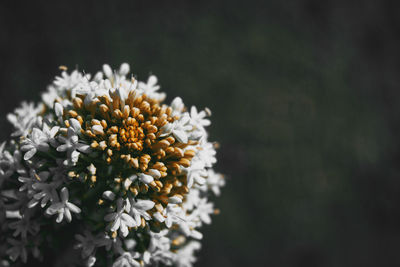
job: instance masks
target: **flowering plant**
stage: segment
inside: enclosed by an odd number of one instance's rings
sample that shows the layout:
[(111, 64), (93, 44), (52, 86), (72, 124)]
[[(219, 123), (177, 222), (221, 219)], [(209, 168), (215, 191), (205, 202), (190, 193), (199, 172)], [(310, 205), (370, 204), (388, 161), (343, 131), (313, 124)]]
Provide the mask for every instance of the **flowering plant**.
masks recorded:
[(208, 198), (211, 192), (218, 196), (224, 183), (223, 176), (214, 172), (212, 166), (216, 161), (215, 145), (207, 140), (206, 126), (210, 125), (208, 109), (198, 112), (195, 106), (188, 111), (180, 98), (175, 98), (170, 105), (163, 104), (166, 94), (158, 91), (160, 87), (155, 76), (150, 76), (146, 82), (138, 82), (134, 77), (128, 78), (129, 65), (125, 63), (115, 72), (107, 65), (93, 77), (75, 70), (68, 75), (66, 67), (42, 96), (42, 102), (35, 104), (22, 103), (8, 118), (15, 129), (9, 140), (0, 145), (0, 258), (3, 265), (7, 266), (16, 261), (26, 262), (29, 255), (42, 260), (44, 249), (57, 249), (58, 235), (68, 224), (77, 222), (74, 228), (75, 248), (80, 250), (83, 266), (141, 266), (164, 265), (191, 266), (195, 261), (194, 251), (200, 248), (198, 240), (203, 237), (198, 228), (211, 222), (210, 215), (217, 212)]

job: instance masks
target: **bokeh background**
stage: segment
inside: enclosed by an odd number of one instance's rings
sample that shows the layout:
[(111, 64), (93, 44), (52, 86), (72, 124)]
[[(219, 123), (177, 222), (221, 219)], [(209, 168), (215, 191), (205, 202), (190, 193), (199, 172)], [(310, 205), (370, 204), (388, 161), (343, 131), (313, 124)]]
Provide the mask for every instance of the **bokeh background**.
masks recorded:
[(22, 100), (39, 101), (40, 94), (59, 72), (58, 65), (64, 65), (94, 74), (106, 62), (117, 68), (121, 62), (129, 62), (140, 80), (146, 80), (150, 73), (156, 74), (170, 101), (174, 96), (181, 96), (186, 104), (210, 108), (213, 113), (210, 139), (220, 142), (217, 170), (226, 174), (227, 184), (221, 197), (215, 200), (222, 213), (215, 217), (212, 225), (204, 227), (205, 237), (197, 266), (400, 266), (400, 260), (400, 30), (399, 1), (304, 0), (298, 1), (241, 1), (237, 0), (203, 1), (172, 1), (2, 1), (0, 7), (0, 140), (6, 139), (11, 130), (5, 118)]

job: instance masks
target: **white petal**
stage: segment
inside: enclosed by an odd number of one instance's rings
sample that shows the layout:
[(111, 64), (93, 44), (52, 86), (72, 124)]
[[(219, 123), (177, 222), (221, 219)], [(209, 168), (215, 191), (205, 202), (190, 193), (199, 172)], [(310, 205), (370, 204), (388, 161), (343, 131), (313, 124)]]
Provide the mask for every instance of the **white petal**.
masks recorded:
[(76, 146), (77, 150), (81, 151), (79, 152), (87, 153), (91, 152), (91, 147), (88, 145), (83, 144), (79, 143)]
[(63, 114), (63, 107), (60, 103), (56, 102), (54, 105), (54, 110), (57, 117), (61, 117)]
[(129, 179), (125, 179), (124, 181), (124, 185), (123, 183), (125, 190), (128, 190), (130, 186), (132, 183), (133, 182)]
[(140, 213), (135, 210), (133, 214), (134, 215), (134, 219), (136, 223), (135, 223), (138, 227), (141, 223), (141, 218)]
[(165, 220), (165, 218), (158, 212), (157, 212), (153, 214), (153, 217), (159, 222), (164, 222)]
[(196, 176), (196, 182), (201, 185), (205, 184), (206, 183), (206, 179), (200, 176)]
[(187, 114), (188, 113), (185, 113), (186, 115), (181, 118), (179, 122), (180, 125), (184, 125), (188, 123), (190, 119), (190, 118)]
[(61, 190), (60, 196), (62, 201), (62, 202), (66, 203), (68, 201), (69, 195), (68, 189), (65, 187), (64, 186)]
[(111, 191), (108, 190), (108, 191), (103, 192), (102, 197), (109, 200), (113, 201), (114, 200), (116, 195)]
[(68, 202), (67, 201), (66, 205), (68, 208), (70, 210), (75, 213), (77, 213), (77, 214), (81, 212), (81, 209), (79, 207), (72, 203)]
[(147, 200), (137, 200), (137, 201), (134, 205), (134, 207), (141, 210), (145, 210), (145, 211), (153, 208), (155, 204), (153, 201)]
[(141, 173), (140, 175), (139, 173), (139, 180), (142, 182), (146, 184), (150, 183), (154, 180), (152, 176)]
[(32, 149), (25, 153), (24, 158), (24, 160), (28, 160), (32, 158), (35, 154), (37, 151), (37, 149), (33, 147)]
[(187, 178), (187, 187), (190, 188), (192, 187), (194, 180), (193, 179), (193, 175), (188, 175)]
[(127, 226), (123, 223), (121, 221), (120, 227), (121, 228), (119, 228), (124, 238), (125, 237), (129, 234), (129, 232)]
[(211, 121), (207, 119), (203, 119), (201, 122), (201, 123), (203, 126), (207, 126), (211, 125)]
[(53, 137), (57, 134), (60, 128), (59, 126), (54, 126), (50, 131), (50, 136)]
[(122, 64), (121, 65), (119, 70), (119, 74), (124, 76), (128, 74), (130, 70), (129, 64), (125, 63), (124, 63)]
[(125, 198), (125, 205), (124, 210), (128, 213), (130, 212), (131, 208), (131, 203), (132, 199), (131, 198), (127, 198), (126, 200)]
[(150, 220), (151, 218), (151, 217), (147, 212), (143, 211), (142, 213), (141, 211), (141, 216), (146, 220)]
[(65, 218), (66, 218), (68, 222), (71, 222), (72, 220), (72, 216), (70, 210), (67, 208), (65, 208), (64, 211)]
[(32, 149), (33, 148), (35, 148), (34, 144), (33, 146), (32, 144), (29, 140), (28, 142), (23, 142), (23, 144), (26, 143), (25, 145), (21, 146), (21, 151), (24, 151), (25, 152)]
[(71, 156), (71, 160), (74, 164), (75, 163), (77, 162), (79, 158), (80, 152), (79, 152), (75, 150), (76, 151), (72, 151)]
[(171, 104), (171, 107), (176, 110), (176, 109), (180, 108), (183, 104), (183, 102), (181, 98), (179, 97), (175, 97), (177, 98), (174, 98)]
[(37, 199), (31, 199), (28, 204), (28, 208), (32, 208), (36, 206), (39, 202)]
[(90, 256), (88, 259), (86, 265), (87, 263), (87, 267), (91, 267), (94, 266), (95, 262), (96, 262), (96, 258), (94, 256)]
[(124, 221), (124, 222), (127, 226), (132, 227), (136, 226), (136, 224), (133, 218), (129, 215), (125, 213), (124, 212), (121, 216), (121, 217)]
[(180, 225), (181, 232), (182, 231), (185, 236), (189, 236), (191, 235), (191, 231), (188, 225), (189, 224), (183, 223)]
[(155, 75), (151, 75), (148, 79), (148, 85), (152, 86), (157, 84), (158, 79), (157, 78)]
[(202, 233), (198, 232), (200, 231), (194, 230), (192, 231), (191, 232), (190, 236), (196, 239), (201, 240), (203, 237)]
[(169, 229), (172, 225), (172, 219), (170, 216), (166, 218), (165, 220), (165, 224)]
[(52, 215), (56, 213), (64, 207), (63, 203), (59, 202), (57, 203), (55, 203), (50, 206), (46, 211), (47, 214)]
[(197, 109), (195, 106), (192, 106), (190, 112), (191, 116), (194, 117), (198, 114)]
[(100, 72), (97, 72), (93, 79), (94, 80), (97, 82), (100, 82), (103, 78), (103, 73), (99, 71)]
[(173, 134), (177, 139), (180, 143), (187, 143), (188, 141), (188, 137), (187, 135), (184, 131), (180, 130), (173, 130)]
[(17, 218), (18, 219), (22, 219), (22, 217), (19, 210), (13, 211), (6, 210), (5, 215), (7, 219), (13, 219)]
[(78, 120), (77, 120), (73, 118), (69, 120), (70, 123), (75, 132), (75, 133), (79, 133), (79, 132), (81, 129), (81, 125)]
[(115, 231), (119, 228), (121, 223), (121, 220), (118, 216), (115, 221), (111, 224), (111, 231)]
[(172, 196), (174, 197), (169, 197), (168, 202), (174, 204), (178, 204), (182, 203), (182, 199), (176, 196)]
[(69, 146), (66, 144), (58, 146), (56, 150), (59, 152), (65, 152), (68, 148)]
[(103, 67), (103, 71), (107, 78), (108, 76), (108, 78), (111, 77), (113, 74), (111, 67), (107, 64), (104, 64)]
[(174, 123), (167, 123), (167, 124), (161, 127), (160, 129), (162, 133), (167, 133), (169, 134), (172, 130), (174, 126)]
[(57, 216), (56, 222), (58, 223), (62, 222), (64, 215), (64, 214), (65, 213), (62, 212), (58, 213), (58, 218)]

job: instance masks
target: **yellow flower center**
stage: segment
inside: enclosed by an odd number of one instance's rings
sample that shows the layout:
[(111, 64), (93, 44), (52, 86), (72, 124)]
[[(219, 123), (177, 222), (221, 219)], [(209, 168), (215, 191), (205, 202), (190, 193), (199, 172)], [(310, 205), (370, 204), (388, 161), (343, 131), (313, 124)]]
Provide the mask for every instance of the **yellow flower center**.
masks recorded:
[[(178, 118), (172, 116), (172, 108), (164, 104), (162, 106), (159, 101), (149, 98), (145, 95), (136, 96), (133, 90), (121, 105), (122, 100), (116, 95), (98, 97), (88, 104), (84, 104), (85, 95), (79, 95), (72, 100), (73, 108), (64, 112), (64, 119), (75, 118), (80, 122), (84, 136), (88, 139), (93, 149), (105, 154), (105, 159), (107, 164), (116, 166), (125, 165), (124, 169), (133, 174), (138, 173), (151, 174), (152, 170), (160, 172), (160, 177), (155, 177), (154, 181), (147, 185), (133, 183), (128, 189), (135, 194), (146, 193), (151, 189), (150, 195), (159, 202), (166, 204), (170, 196), (178, 195), (183, 196), (188, 192), (186, 175), (182, 173), (181, 167), (189, 167), (195, 151), (191, 149), (186, 149), (190, 144), (195, 146), (196, 142), (180, 143), (172, 136), (162, 136), (161, 128), (168, 123), (171, 123)], [(121, 177), (117, 180), (121, 182), (128, 177)], [(65, 125), (69, 125), (68, 120)]]

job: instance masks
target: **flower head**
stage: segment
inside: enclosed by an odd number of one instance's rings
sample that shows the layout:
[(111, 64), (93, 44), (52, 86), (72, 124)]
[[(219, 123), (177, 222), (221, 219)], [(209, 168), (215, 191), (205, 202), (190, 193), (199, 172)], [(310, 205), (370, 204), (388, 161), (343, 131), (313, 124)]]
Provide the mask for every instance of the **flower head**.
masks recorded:
[[(216, 161), (215, 145), (209, 141), (206, 127), (211, 124), (209, 109), (199, 110), (195, 107), (187, 108), (180, 97), (176, 97), (170, 104), (164, 102), (166, 94), (161, 92), (157, 77), (151, 74), (145, 83), (134, 79), (128, 64), (124, 63), (116, 71), (104, 63), (102, 70), (93, 76), (76, 70), (69, 73), (63, 65), (61, 73), (42, 95), (42, 100), (38, 105), (24, 103), (7, 117), (15, 129), (7, 143), (0, 144), (0, 241), (7, 249), (0, 250), (0, 259), (4, 252), (11, 261), (26, 261), (29, 254), (37, 258), (41, 257), (40, 249), (43, 242), (56, 243), (56, 238), (42, 238), (41, 227), (46, 226), (44, 233), (58, 234), (54, 231), (73, 220), (79, 220), (79, 232), (75, 234), (76, 245), (86, 266), (102, 265), (112, 260), (112, 266), (151, 266), (164, 265), (191, 266), (195, 260), (194, 251), (200, 249), (200, 243), (194, 241), (202, 238), (200, 227), (211, 222), (211, 215), (216, 213), (213, 203), (209, 201), (209, 193), (219, 194), (224, 181), (222, 176), (214, 172), (212, 168)], [(47, 227), (54, 222), (53, 215), (57, 215), (55, 223), (65, 222), (55, 227)], [(98, 252), (106, 250), (108, 255)]]

